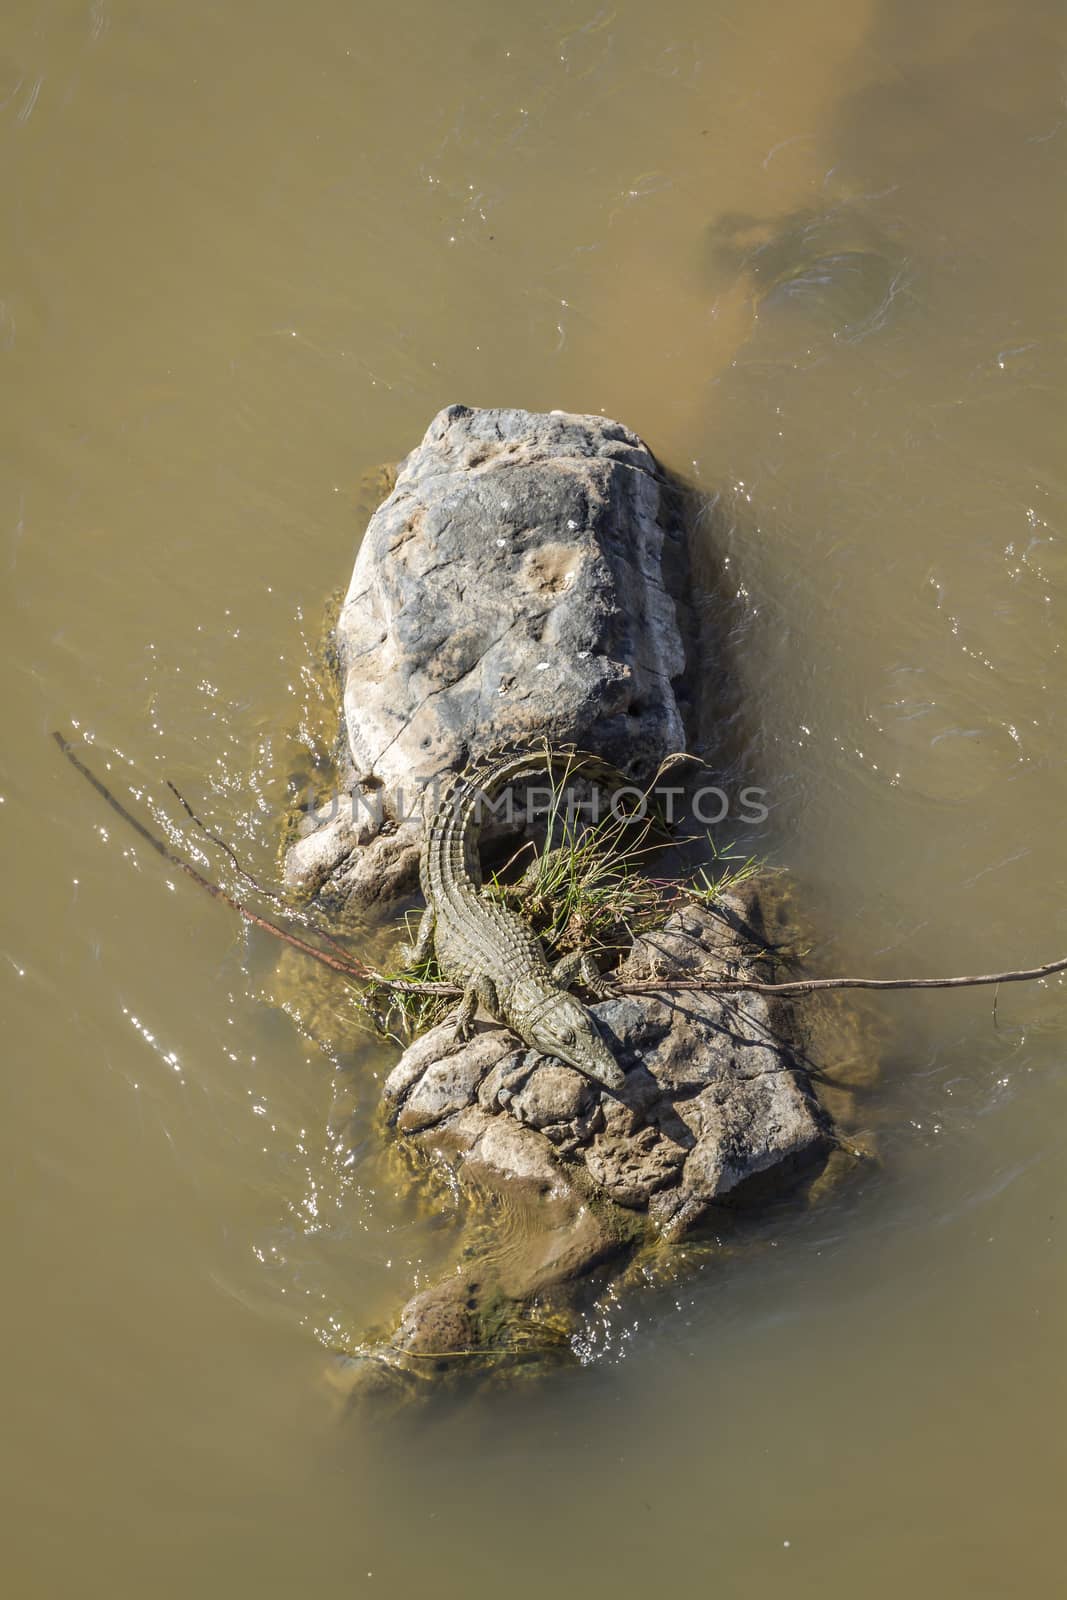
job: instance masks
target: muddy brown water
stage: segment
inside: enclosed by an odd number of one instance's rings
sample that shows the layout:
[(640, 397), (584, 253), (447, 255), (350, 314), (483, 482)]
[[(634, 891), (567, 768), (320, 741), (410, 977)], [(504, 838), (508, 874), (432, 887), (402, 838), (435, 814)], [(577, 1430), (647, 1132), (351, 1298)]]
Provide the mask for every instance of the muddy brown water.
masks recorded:
[(47, 735), (59, 723), (90, 733), (119, 786), (181, 827), (164, 782), (174, 779), (263, 876), (272, 876), (288, 781), (310, 771), (322, 720), (313, 667), (326, 596), (345, 581), (360, 527), (363, 472), (411, 447), (438, 406), (455, 400), (615, 413), (696, 481), (707, 502), (701, 537), (726, 565), (728, 652), (745, 710), (734, 731), (747, 781), (767, 787), (771, 815), (737, 840), (789, 865), (817, 922), (819, 969), (889, 975), (1026, 965), (1067, 952), (1065, 813), (1064, 25), (1059, 5), (868, 0), (691, 4), (394, 5), (7, 0), (0, 23), (0, 499), (7, 678), (0, 816), (4, 839), (4, 1592), (20, 1596), (540, 1595), (544, 1592), (1002, 1596), (1059, 1592), (1063, 1576), (1065, 983), (942, 995), (879, 997), (883, 1076), (861, 1103), (882, 1163), (808, 1214), (776, 1213), (745, 1256), (620, 1304), (587, 1331), (582, 1365), (539, 1387), (449, 1398), (391, 1420), (341, 1415), (322, 1379), (325, 1349), (388, 1317), (443, 1256), (452, 1220), (427, 1218), (387, 1179), (370, 1116), (390, 1050), (361, 1041), (342, 993), (328, 988), (305, 1006), (280, 990), (276, 951), (154, 860), (60, 761)]

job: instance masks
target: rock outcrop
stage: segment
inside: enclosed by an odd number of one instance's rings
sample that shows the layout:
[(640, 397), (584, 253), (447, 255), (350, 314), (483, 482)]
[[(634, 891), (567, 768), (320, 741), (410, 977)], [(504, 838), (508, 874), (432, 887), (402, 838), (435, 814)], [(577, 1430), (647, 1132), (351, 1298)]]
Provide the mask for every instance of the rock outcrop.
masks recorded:
[[(339, 792), (288, 854), (288, 876), (331, 908), (386, 900), (414, 885), (426, 801), (446, 774), (511, 744), (577, 744), (646, 781), (666, 756), (685, 748), (694, 663), (680, 494), (634, 434), (604, 418), (453, 407), (437, 416), (369, 524), (336, 631), (345, 705)], [(616, 973), (613, 994), (590, 1008), (626, 1077), (617, 1093), (529, 1050), (508, 1030), (482, 1019), (466, 1044), (456, 1046), (449, 1022), (434, 1028), (406, 1049), (383, 1087), (390, 1136), (482, 1217), (478, 1244), (464, 1244), (455, 1270), (411, 1299), (377, 1352), (422, 1372), (452, 1357), (568, 1341), (581, 1290), (657, 1241), (678, 1241), (720, 1208), (741, 1206), (820, 1168), (834, 1135), (806, 1077), (805, 1012), (749, 990), (716, 995), (703, 988), (656, 989), (655, 984), (715, 975), (764, 979), (775, 969), (764, 934), (765, 893), (754, 882), (714, 905), (685, 899), (656, 932), (639, 936)]]
[[(826, 1155), (829, 1131), (802, 1070), (803, 1045), (794, 1015), (754, 991), (724, 995), (686, 990), (621, 993), (591, 1007), (625, 1074), (625, 1085), (617, 1096), (559, 1063), (531, 1053), (507, 1030), (483, 1023), (469, 1042), (456, 1048), (447, 1022), (424, 1035), (406, 1051), (384, 1085), (383, 1100), (396, 1133), (432, 1160), (446, 1163), (464, 1184), (500, 1197), (513, 1212), (534, 1210), (543, 1244), (495, 1288), (517, 1302), (579, 1277), (652, 1232), (676, 1240), (705, 1219), (710, 1209), (780, 1189)], [(760, 978), (768, 972), (757, 890), (710, 908), (693, 905), (674, 912), (658, 932), (639, 937), (616, 975), (619, 986), (715, 974)], [(397, 1341), (403, 1349), (432, 1350), (439, 1302), (462, 1292), (461, 1279), (424, 1293), (403, 1314)], [(436, 1312), (428, 1333), (418, 1314), (429, 1307)]]
[(374, 514), (361, 546), (337, 627), (345, 722), (340, 796), (327, 802), (288, 854), (289, 882), (350, 905), (393, 897), (414, 882), (425, 788), (442, 775), (507, 744), (543, 739), (594, 750), (629, 774), (648, 777), (664, 756), (685, 746), (684, 544), (672, 488), (643, 442), (621, 425), (605, 418), (451, 406), (436, 416), (420, 445), (401, 463), (393, 491)]

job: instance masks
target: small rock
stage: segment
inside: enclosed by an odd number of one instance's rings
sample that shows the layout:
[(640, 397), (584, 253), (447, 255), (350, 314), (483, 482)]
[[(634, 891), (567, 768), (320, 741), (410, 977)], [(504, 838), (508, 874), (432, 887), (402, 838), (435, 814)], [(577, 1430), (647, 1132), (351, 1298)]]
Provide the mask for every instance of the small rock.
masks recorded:
[(482, 1080), (501, 1059), (510, 1053), (511, 1038), (503, 1030), (476, 1023), (474, 1035), (464, 1046), (455, 1046), (453, 1023), (446, 1020), (410, 1045), (385, 1082), (382, 1093), (386, 1105), (394, 1107), (393, 1120), (403, 1132), (416, 1132), (473, 1103)]
[(509, 1109), (518, 1120), (537, 1129), (544, 1129), (553, 1124), (564, 1123), (580, 1117), (589, 1109), (594, 1097), (589, 1081), (579, 1073), (564, 1065), (546, 1060), (532, 1072), (521, 1089), (510, 1102)]

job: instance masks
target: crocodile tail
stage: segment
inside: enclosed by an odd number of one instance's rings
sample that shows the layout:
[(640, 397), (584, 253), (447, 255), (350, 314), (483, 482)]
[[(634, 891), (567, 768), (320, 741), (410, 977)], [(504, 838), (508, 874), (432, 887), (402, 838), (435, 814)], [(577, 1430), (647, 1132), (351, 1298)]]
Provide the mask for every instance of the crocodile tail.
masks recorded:
[(625, 806), (639, 819), (646, 817), (665, 843), (672, 833), (657, 806), (647, 807), (657, 781), (667, 768), (694, 759), (680, 753), (666, 759), (648, 787), (642, 788), (605, 759), (572, 746), (551, 746), (547, 740), (521, 748), (510, 747), (472, 763), (450, 778), (430, 816), (421, 861), (422, 888), (428, 901), (445, 882), (460, 883), (476, 893), (483, 882), (478, 848), (484, 823), (500, 812), (502, 797), (516, 785), (547, 779), (561, 797), (572, 780), (589, 781), (617, 797), (624, 792), (638, 804)]

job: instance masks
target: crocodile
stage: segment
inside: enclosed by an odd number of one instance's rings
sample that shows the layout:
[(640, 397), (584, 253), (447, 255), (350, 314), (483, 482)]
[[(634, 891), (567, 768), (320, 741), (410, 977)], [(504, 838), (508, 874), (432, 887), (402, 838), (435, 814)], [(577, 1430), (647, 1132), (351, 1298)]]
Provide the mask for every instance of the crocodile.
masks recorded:
[(402, 951), (406, 963), (414, 967), (434, 951), (441, 971), (447, 980), (464, 985), (455, 1021), (455, 1038), (461, 1042), (470, 1037), (479, 1003), (491, 1017), (511, 1028), (532, 1050), (562, 1062), (615, 1092), (624, 1086), (624, 1075), (588, 1010), (569, 990), (578, 979), (596, 993), (600, 976), (589, 954), (572, 953), (550, 966), (541, 939), (519, 914), (484, 895), (478, 848), (484, 807), (511, 786), (562, 768), (569, 775), (609, 776), (617, 783), (625, 782), (619, 774), (594, 757), (507, 755), (456, 776), (430, 820), (420, 858), (420, 882), (426, 905), (415, 941)]

